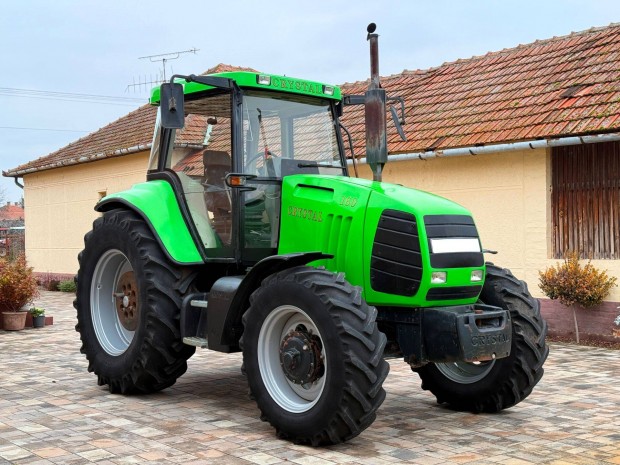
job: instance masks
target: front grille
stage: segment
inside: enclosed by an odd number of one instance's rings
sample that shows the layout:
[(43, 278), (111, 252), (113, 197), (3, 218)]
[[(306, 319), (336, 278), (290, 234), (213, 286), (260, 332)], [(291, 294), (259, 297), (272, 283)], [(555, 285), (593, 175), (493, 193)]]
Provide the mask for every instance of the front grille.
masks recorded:
[(432, 248), (430, 242), (431, 239), (449, 238), (474, 238), (478, 239), (478, 233), (474, 222), (471, 216), (465, 215), (425, 215), (424, 220), (427, 236), (429, 241), (430, 263), (433, 268), (454, 268), (481, 267), (484, 263), (484, 258), (482, 252), (468, 252), (432, 253)]
[(373, 290), (403, 296), (412, 296), (418, 291), (422, 274), (422, 264), (417, 224), (414, 215), (394, 210), (384, 210), (380, 218), (373, 244), (370, 267), (370, 280)]
[(482, 287), (478, 285), (476, 286), (441, 287), (435, 288), (431, 288), (427, 293), (426, 299), (429, 301), (452, 300), (467, 299), (477, 297), (481, 291)]

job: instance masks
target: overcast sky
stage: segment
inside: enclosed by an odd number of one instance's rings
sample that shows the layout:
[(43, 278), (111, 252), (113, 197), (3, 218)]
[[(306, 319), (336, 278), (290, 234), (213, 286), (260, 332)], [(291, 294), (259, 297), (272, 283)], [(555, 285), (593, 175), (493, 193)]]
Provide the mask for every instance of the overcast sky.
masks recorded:
[[(162, 74), (162, 62), (139, 57), (196, 49), (197, 53), (185, 53), (167, 63), (166, 75), (199, 73), (219, 63), (251, 67), (265, 72), (294, 76), (336, 84), (367, 79), (369, 71), (366, 25), (375, 21), (380, 38), (380, 73), (384, 75), (438, 66), (445, 62), (487, 53), (535, 41), (620, 21), (620, 0), (393, 0), (233, 1), (160, 1), (138, 2), (111, 0), (101, 1), (23, 0), (2, 3), (0, 20), (0, 170), (6, 170), (48, 154), (102, 127), (147, 102), (149, 86), (131, 86), (136, 83), (157, 79)], [(0, 177), (0, 190), (4, 190), (6, 200), (17, 201), (22, 195), (11, 178)], [(118, 98), (97, 101), (68, 95), (74, 93)]]

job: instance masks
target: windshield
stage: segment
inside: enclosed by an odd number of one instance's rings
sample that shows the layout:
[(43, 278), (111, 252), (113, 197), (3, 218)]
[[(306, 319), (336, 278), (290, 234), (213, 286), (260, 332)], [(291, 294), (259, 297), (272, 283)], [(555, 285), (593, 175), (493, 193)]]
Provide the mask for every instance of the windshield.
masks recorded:
[(333, 116), (329, 101), (321, 99), (292, 95), (247, 91), (243, 97), (243, 171), (248, 174), (255, 174), (260, 177), (277, 178), (296, 173), (315, 173), (335, 175), (346, 174), (346, 164), (342, 164)]

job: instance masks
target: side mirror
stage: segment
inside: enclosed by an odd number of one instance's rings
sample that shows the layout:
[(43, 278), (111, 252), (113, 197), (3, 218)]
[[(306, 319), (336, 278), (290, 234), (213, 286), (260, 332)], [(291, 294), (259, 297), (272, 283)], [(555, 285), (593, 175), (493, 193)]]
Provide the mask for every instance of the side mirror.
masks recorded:
[(163, 83), (160, 88), (161, 123), (164, 128), (177, 129), (183, 128), (185, 115), (184, 114), (184, 98), (183, 85), (178, 83)]

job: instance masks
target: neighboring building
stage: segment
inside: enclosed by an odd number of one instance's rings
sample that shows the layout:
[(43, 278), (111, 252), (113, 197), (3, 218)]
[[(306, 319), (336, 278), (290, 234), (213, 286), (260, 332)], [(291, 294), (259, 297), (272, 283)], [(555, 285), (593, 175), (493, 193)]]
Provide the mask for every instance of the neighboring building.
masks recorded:
[[(382, 86), (393, 96), (403, 96), (406, 108), (406, 143), (400, 140), (392, 123), (388, 123), (390, 160), (384, 172), (384, 180), (438, 193), (468, 207), (474, 214), (484, 247), (500, 252), (490, 260), (512, 269), (513, 273), (527, 281), (533, 294), (541, 296), (538, 286), (538, 271), (557, 261), (567, 249), (580, 250), (598, 267), (620, 277), (620, 73), (620, 25), (613, 24), (450, 63), (423, 71), (408, 71), (382, 78)], [(143, 180), (156, 110), (146, 105), (98, 131), (54, 153), (2, 174), (24, 178), (28, 256), (37, 271), (75, 272), (83, 234), (90, 229), (90, 222), (98, 215), (91, 208), (101, 196)], [(352, 133), (356, 156), (364, 157), (364, 119), (362, 107), (346, 107), (343, 122)], [(344, 93), (357, 94), (365, 91), (368, 81), (342, 85)], [(614, 290), (609, 300), (620, 301), (620, 290)], [(371, 172), (363, 164), (361, 171), (367, 178)]]
[(0, 207), (0, 258), (7, 257), (11, 258), (24, 253), (24, 209), (20, 203), (15, 203), (7, 202), (4, 206)]
[(20, 223), (22, 224), (17, 224), (14, 226), (23, 226), (24, 218), (24, 209), (21, 203), (14, 202), (16, 203), (7, 202), (5, 205), (0, 207), (0, 222), (10, 222)]

